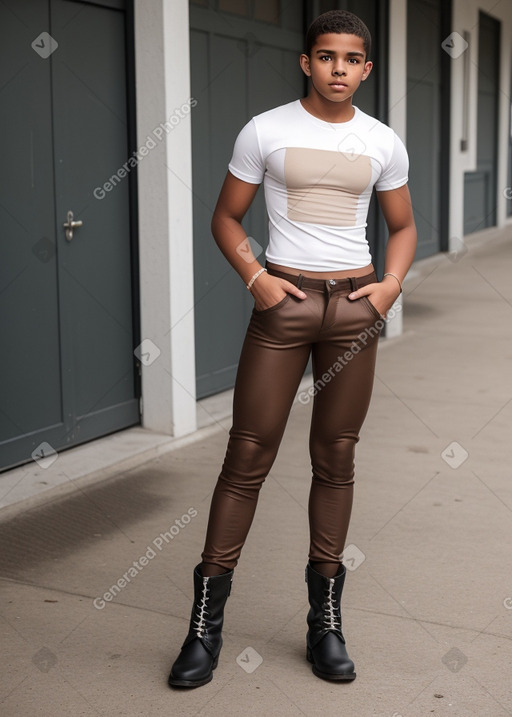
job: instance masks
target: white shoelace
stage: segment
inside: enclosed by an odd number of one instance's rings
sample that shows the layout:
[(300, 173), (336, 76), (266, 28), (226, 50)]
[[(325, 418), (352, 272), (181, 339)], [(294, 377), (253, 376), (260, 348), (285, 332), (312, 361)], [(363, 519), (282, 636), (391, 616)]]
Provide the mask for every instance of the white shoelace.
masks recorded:
[(326, 629), (335, 630), (341, 629), (341, 615), (339, 606), (335, 605), (335, 601), (333, 592), (335, 580), (333, 578), (329, 578), (329, 586), (327, 592), (327, 600), (324, 604), (324, 611), (323, 620)]
[(201, 597), (201, 601), (198, 605), (197, 618), (194, 622), (195, 626), (194, 629), (196, 632), (198, 637), (202, 638), (204, 636), (205, 628), (205, 618), (208, 612), (207, 610), (208, 590), (208, 578), (204, 576), (203, 581), (203, 588)]

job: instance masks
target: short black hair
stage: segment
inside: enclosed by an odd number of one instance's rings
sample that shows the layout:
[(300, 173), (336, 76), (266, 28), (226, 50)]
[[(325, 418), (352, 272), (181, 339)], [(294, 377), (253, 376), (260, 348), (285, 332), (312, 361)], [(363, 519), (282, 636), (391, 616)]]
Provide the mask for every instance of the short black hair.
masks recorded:
[(361, 38), (363, 42), (367, 61), (370, 54), (371, 48), (371, 35), (367, 27), (359, 17), (349, 11), (341, 10), (331, 10), (320, 15), (313, 21), (308, 30), (306, 36), (306, 54), (310, 57), (311, 50), (320, 35), (332, 33), (343, 34), (351, 34)]

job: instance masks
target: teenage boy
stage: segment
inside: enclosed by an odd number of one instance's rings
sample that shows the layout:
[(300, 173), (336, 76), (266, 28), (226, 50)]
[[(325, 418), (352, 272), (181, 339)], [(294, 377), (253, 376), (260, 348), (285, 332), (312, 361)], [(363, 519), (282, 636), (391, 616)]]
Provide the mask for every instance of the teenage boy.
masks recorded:
[[(404, 145), (390, 128), (359, 110), (352, 102), (354, 94), (371, 73), (370, 35), (362, 20), (347, 11), (332, 11), (319, 16), (309, 28), (299, 65), (311, 81), (308, 96), (255, 116), (239, 133), (212, 221), (212, 232), (221, 250), (253, 294), (255, 303), (240, 358), (234, 394), (233, 419), (226, 455), (212, 499), (202, 562), (194, 568), (194, 597), (189, 632), (169, 677), (170, 686), (195, 687), (210, 681), (220, 653), (224, 610), (235, 568), (253, 519), (260, 488), (274, 462), (295, 394), (310, 355), (313, 362), (313, 378), (326, 384), (315, 394), (309, 442), (313, 474), (309, 502), (310, 547), (306, 573), (309, 603), (306, 655), (316, 676), (333, 681), (353, 680), (356, 675), (341, 628), (341, 595), (346, 573), (342, 560), (353, 498), (355, 448), (371, 397), (379, 330), (388, 311), (397, 298), (415, 253), (416, 232), (407, 184), (408, 158)], [(263, 181), (269, 222), (269, 240), (264, 267), (238, 250), (248, 242), (241, 222)], [(377, 282), (366, 237), (366, 217), (374, 186), (389, 230), (383, 279)], [(338, 356), (349, 357), (342, 366)]]

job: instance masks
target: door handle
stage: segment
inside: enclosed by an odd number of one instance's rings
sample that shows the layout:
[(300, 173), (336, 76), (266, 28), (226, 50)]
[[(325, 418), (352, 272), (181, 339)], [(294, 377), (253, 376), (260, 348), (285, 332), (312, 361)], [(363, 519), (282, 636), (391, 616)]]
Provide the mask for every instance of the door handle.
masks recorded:
[(66, 230), (65, 234), (67, 241), (71, 242), (73, 238), (73, 231), (74, 229), (82, 226), (83, 224), (82, 220), (74, 221), (74, 214), (70, 209), (67, 213), (67, 221), (63, 225)]

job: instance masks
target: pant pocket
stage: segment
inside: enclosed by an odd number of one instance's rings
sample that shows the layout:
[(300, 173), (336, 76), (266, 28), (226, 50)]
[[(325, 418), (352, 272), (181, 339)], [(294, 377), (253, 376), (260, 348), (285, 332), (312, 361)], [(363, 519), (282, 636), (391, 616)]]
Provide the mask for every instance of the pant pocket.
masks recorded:
[(263, 315), (274, 311), (279, 309), (283, 306), (290, 300), (291, 294), (288, 292), (284, 298), (276, 304), (266, 309), (260, 310), (253, 308), (253, 312), (258, 315)]
[(363, 302), (368, 308), (371, 313), (377, 318), (382, 319), (380, 320), (385, 320), (385, 316), (381, 314), (380, 313), (372, 303), (366, 294), (365, 296), (361, 297), (361, 299)]

